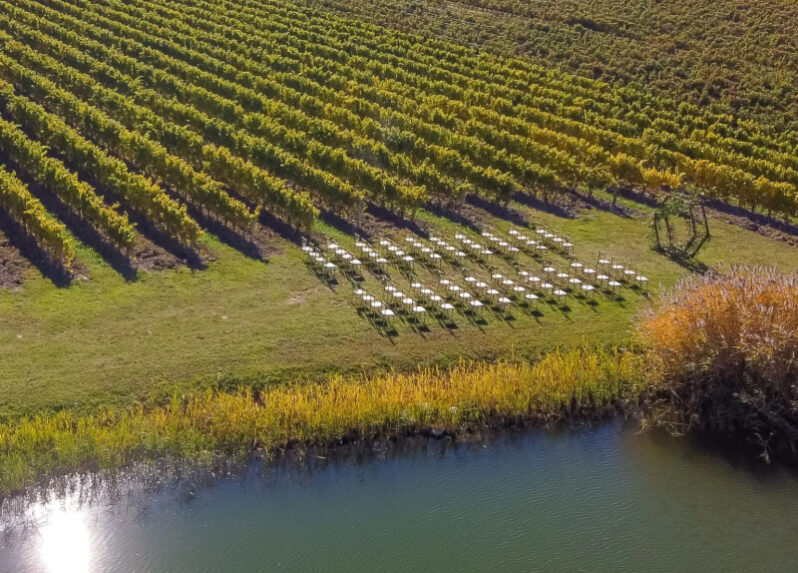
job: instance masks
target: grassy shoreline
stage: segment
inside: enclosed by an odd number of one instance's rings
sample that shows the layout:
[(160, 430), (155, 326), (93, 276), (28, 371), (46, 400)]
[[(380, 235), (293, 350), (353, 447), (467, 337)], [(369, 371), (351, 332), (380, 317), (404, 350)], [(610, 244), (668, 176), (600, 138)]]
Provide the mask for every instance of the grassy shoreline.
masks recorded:
[(292, 445), (314, 445), (431, 432), (436, 434), (464, 432), (470, 428), (525, 422), (552, 423), (606, 414), (627, 401), (635, 401), (642, 388), (641, 356), (630, 352), (579, 350), (551, 352), (537, 362), (462, 363), (451, 370), (426, 369), (410, 374), (392, 374), (371, 378), (335, 378), (324, 384), (285, 384), (253, 393), (249, 387), (232, 393), (210, 391), (187, 397), (175, 396), (169, 404), (101, 411), (93, 415), (79, 415), (67, 410), (51, 415), (26, 417), (0, 424), (0, 497), (67, 473), (123, 468), (142, 461), (171, 458), (200, 462), (224, 456), (247, 456), (260, 452), (272, 454)]
[(211, 468), (223, 460), (245, 460), (255, 455), (274, 456), (292, 448), (330, 447), (353, 442), (361, 444), (413, 435), (456, 436), (473, 431), (512, 426), (545, 425), (602, 419), (614, 414), (639, 414), (646, 427), (664, 427), (677, 434), (704, 433), (759, 446), (766, 460), (773, 456), (794, 458), (798, 436), (794, 403), (798, 275), (782, 273), (774, 267), (753, 267), (689, 278), (655, 301), (639, 318), (635, 337), (642, 346), (629, 349), (589, 346), (551, 350), (534, 362), (521, 353), (493, 361), (463, 359), (450, 369), (420, 366), (413, 371), (345, 377), (339, 374), (321, 383), (289, 377), (276, 384), (208, 388), (183, 394), (175, 390), (167, 400), (153, 398), (134, 406), (69, 409), (0, 421), (0, 498), (64, 475), (126, 468), (161, 459)]

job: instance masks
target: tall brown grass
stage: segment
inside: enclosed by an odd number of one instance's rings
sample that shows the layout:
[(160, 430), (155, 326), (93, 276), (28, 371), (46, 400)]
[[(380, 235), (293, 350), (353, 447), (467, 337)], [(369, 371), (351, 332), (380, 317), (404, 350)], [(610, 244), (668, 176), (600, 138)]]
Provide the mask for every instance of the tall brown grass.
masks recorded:
[(325, 444), (349, 437), (368, 439), (383, 435), (418, 431), (431, 428), (455, 431), (476, 425), (497, 424), (520, 420), (550, 421), (611, 410), (616, 402), (636, 395), (641, 368), (640, 357), (629, 353), (577, 351), (551, 353), (535, 364), (520, 362), (462, 364), (447, 372), (431, 369), (410, 373), (358, 379), (335, 378), (324, 384), (301, 385), (289, 384), (264, 390), (255, 396), (248, 388), (235, 393), (210, 392), (187, 398), (175, 397), (170, 404), (136, 408), (120, 412), (108, 411), (92, 416), (79, 417), (67, 411), (0, 424), (0, 493), (7, 493), (48, 477), (71, 471), (121, 467), (137, 461), (167, 456), (195, 460), (213, 459), (217, 455), (247, 455), (257, 450), (276, 450), (290, 443)]
[(794, 454), (798, 439), (798, 284), (798, 274), (784, 274), (773, 268), (735, 268), (727, 274), (713, 274), (685, 279), (647, 310), (640, 323), (640, 334), (649, 351), (649, 367), (654, 372), (663, 419), (674, 429), (685, 431), (698, 428), (731, 435), (743, 434), (765, 447), (766, 453)]

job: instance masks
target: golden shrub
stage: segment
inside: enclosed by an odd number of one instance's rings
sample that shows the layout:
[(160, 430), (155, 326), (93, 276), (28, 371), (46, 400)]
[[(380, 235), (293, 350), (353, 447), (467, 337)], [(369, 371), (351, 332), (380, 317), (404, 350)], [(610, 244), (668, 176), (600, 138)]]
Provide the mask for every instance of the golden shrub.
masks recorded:
[(793, 447), (797, 442), (795, 428), (798, 372), (798, 274), (784, 274), (771, 267), (733, 268), (729, 273), (687, 278), (645, 311), (639, 326), (640, 335), (648, 350), (649, 364), (654, 372), (663, 402), (670, 404), (678, 422), (689, 428), (697, 426), (722, 431), (756, 433), (760, 441), (786, 439), (778, 447)]
[(725, 275), (713, 274), (685, 279), (647, 311), (641, 323), (640, 332), (662, 368), (665, 376), (672, 378), (691, 376), (698, 372), (718, 377), (748, 375), (755, 381), (781, 384), (795, 381), (798, 346), (798, 274), (785, 275), (772, 268), (760, 268), (736, 269)]

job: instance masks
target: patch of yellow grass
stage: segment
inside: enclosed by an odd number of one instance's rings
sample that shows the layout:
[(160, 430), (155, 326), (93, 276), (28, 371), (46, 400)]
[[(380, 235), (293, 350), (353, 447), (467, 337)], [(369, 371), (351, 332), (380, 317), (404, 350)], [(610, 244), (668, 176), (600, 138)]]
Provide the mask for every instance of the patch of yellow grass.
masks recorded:
[(170, 404), (79, 417), (67, 411), (52, 415), (26, 418), (0, 425), (0, 492), (9, 492), (52, 476), (75, 470), (120, 467), (139, 460), (168, 456), (199, 460), (220, 454), (245, 455), (259, 448), (272, 450), (294, 441), (310, 444), (331, 442), (353, 432), (364, 438), (434, 427), (455, 430), (478, 424), (519, 419), (556, 420), (567, 417), (577, 409), (605, 409), (617, 400), (635, 395), (641, 371), (641, 357), (629, 353), (577, 351), (551, 353), (535, 364), (516, 362), (462, 364), (450, 371), (424, 370), (411, 374), (393, 374), (367, 379), (335, 378), (324, 384), (301, 385), (292, 384), (269, 388), (254, 396), (247, 388), (235, 393), (210, 392), (187, 398), (174, 397)]

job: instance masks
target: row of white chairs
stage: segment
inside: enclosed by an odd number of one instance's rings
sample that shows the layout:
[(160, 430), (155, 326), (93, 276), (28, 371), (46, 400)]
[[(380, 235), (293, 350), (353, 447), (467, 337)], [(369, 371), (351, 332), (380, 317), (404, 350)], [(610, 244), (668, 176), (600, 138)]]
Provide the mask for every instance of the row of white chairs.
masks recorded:
[(441, 311), (443, 315), (450, 316), (458, 306), (474, 313), (480, 314), (485, 304), (467, 290), (453, 281), (448, 279), (441, 279), (438, 284), (430, 287), (420, 282), (415, 282), (410, 285), (414, 293), (423, 301)]
[(396, 291), (397, 297), (384, 296), (381, 300), (364, 289), (358, 288), (353, 291), (357, 307), (371, 316), (375, 318), (379, 317), (390, 323), (395, 319), (398, 313), (404, 314), (421, 324), (425, 324), (426, 320), (426, 309), (418, 304), (413, 300)]
[(415, 266), (415, 260), (413, 256), (387, 239), (384, 238), (377, 241), (378, 246), (380, 247), (387, 258), (399, 266), (411, 269)]
[(597, 265), (598, 269), (607, 274), (617, 281), (623, 281), (630, 285), (635, 285), (644, 289), (648, 286), (649, 279), (636, 271), (629, 266), (617, 260), (600, 253), (598, 256)]
[[(444, 289), (444, 297), (464, 305), (468, 305), (472, 310), (480, 310), (487, 305), (502, 310), (508, 308), (512, 303), (516, 302), (524, 305), (535, 304), (539, 303), (540, 297), (527, 288), (512, 282), (491, 280), (491, 282), (482, 281), (473, 276), (467, 276), (464, 280), (465, 286), (460, 285), (457, 281), (445, 278), (439, 280), (439, 289)], [(415, 283), (412, 287), (420, 287), (419, 283)], [(427, 295), (433, 289), (426, 289)]]
[(517, 240), (522, 241), (525, 245), (538, 248), (541, 247), (558, 249), (568, 254), (572, 254), (574, 249), (574, 244), (566, 237), (552, 233), (543, 227), (538, 227), (533, 231), (534, 238), (526, 235), (533, 233), (530, 231), (526, 234), (517, 228), (513, 228), (508, 231), (509, 235)]
[(316, 272), (330, 280), (334, 279), (338, 270), (337, 265), (328, 259), (324, 254), (311, 244), (306, 243), (301, 247), (309, 262), (312, 267)]
[(405, 237), (406, 248), (415, 256), (421, 260), (437, 268), (441, 268), (444, 259), (442, 255), (413, 236), (409, 235)]
[(471, 257), (473, 259), (479, 262), (485, 262), (490, 261), (494, 254), (494, 251), (477, 241), (473, 240), (461, 233), (454, 234), (454, 239), (460, 243), (462, 249), (466, 251)]
[(331, 242), (326, 246), (327, 258), (345, 272), (350, 271), (359, 274), (363, 265), (362, 261), (354, 256), (345, 249), (341, 247), (335, 242)]
[(355, 242), (355, 248), (362, 258), (367, 261), (370, 267), (375, 268), (383, 272), (384, 272), (389, 263), (388, 259), (381, 253), (376, 250), (368, 243), (359, 239)]
[(432, 250), (438, 254), (444, 259), (457, 264), (461, 265), (465, 262), (467, 255), (464, 251), (451, 244), (442, 238), (435, 236), (430, 236), (429, 240), (433, 245)]
[[(590, 282), (596, 281), (601, 285), (606, 285), (614, 289), (621, 288), (623, 282), (645, 289), (649, 282), (648, 278), (618, 261), (600, 254), (595, 268), (575, 260), (570, 265), (573, 274), (585, 281)], [(534, 230), (538, 241), (531, 239), (520, 230), (515, 228), (509, 230), (509, 234), (517, 240), (529, 246), (535, 246), (539, 249), (541, 242), (546, 242), (550, 246), (561, 250), (569, 255), (573, 255), (574, 247), (573, 243), (565, 237), (553, 234), (541, 226)]]
[(511, 229), (509, 241), (525, 252), (534, 255), (538, 255), (545, 256), (549, 250), (549, 248), (543, 241), (539, 241), (519, 232), (513, 233)]
[[(363, 309), (372, 311), (376, 313), (381, 313), (387, 309), (387, 305), (383, 301), (371, 294), (366, 289), (358, 288), (353, 291), (353, 295), (359, 306)], [(388, 316), (394, 316), (392, 311)]]
[(491, 244), (492, 248), (502, 254), (510, 257), (514, 259), (517, 259), (520, 253), (520, 249), (504, 239), (504, 238), (497, 236), (488, 231), (482, 231), (482, 236)]
[[(605, 286), (614, 290), (622, 287), (624, 283), (644, 289), (647, 288), (649, 282), (648, 278), (618, 261), (599, 254), (597, 263), (594, 268), (576, 260), (570, 263), (571, 274), (577, 275), (573, 277), (596, 286)], [(508, 232), (512, 239), (532, 249), (538, 254), (544, 253), (547, 248), (543, 243), (547, 243), (550, 247), (561, 250), (571, 256), (573, 255), (574, 245), (567, 237), (555, 235), (542, 227), (537, 227), (534, 232), (537, 241), (525, 234), (519, 228), (512, 228)]]
[(384, 286), (384, 299), (388, 305), (405, 314), (412, 316), (418, 321), (425, 322), (427, 313), (427, 308), (421, 304), (421, 302), (406, 294), (393, 285), (388, 284)]

